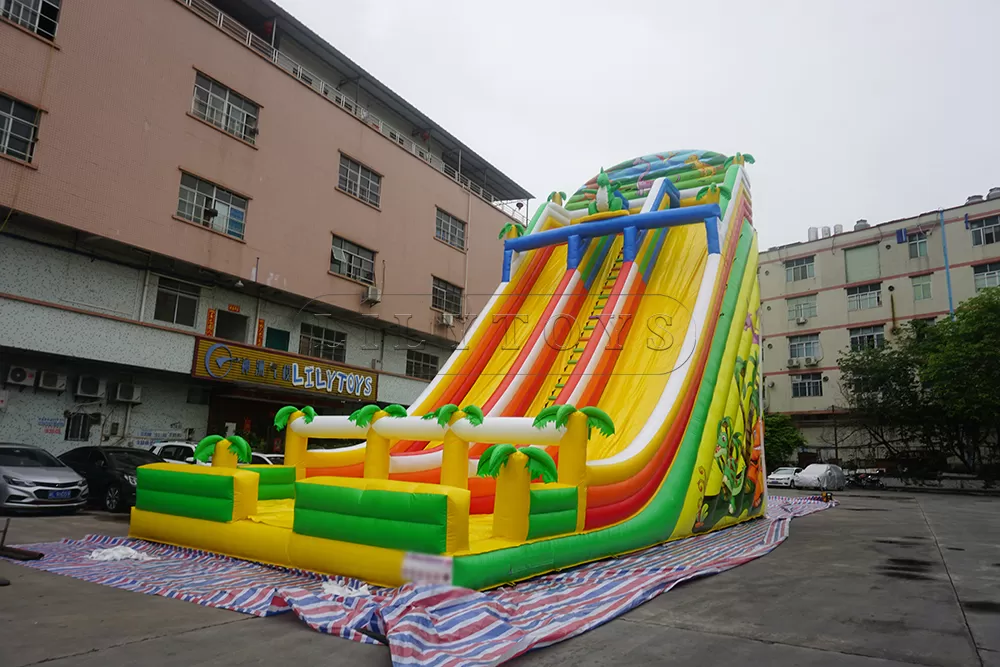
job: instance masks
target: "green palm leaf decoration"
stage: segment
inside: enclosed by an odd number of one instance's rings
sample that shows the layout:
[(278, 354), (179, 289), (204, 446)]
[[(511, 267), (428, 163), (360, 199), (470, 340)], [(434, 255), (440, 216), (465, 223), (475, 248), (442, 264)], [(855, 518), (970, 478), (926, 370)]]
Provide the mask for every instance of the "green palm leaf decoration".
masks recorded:
[(743, 157), (746, 163), (753, 164), (755, 164), (755, 160), (754, 158), (751, 154), (747, 153), (748, 154), (743, 154)]
[(707, 186), (702, 188), (697, 192), (696, 197), (696, 201), (699, 201), (709, 194), (711, 186)]
[(464, 407), (462, 410), (466, 415), (467, 420), (474, 426), (479, 426), (483, 424), (484, 414), (481, 408), (475, 405), (471, 404)]
[(733, 164), (743, 164), (745, 163), (754, 164), (756, 159), (749, 153), (745, 154), (737, 152), (735, 155), (727, 159), (724, 164), (724, 169), (728, 169)]
[(604, 436), (609, 437), (615, 433), (615, 427), (611, 418), (606, 412), (596, 407), (590, 406), (581, 409), (580, 412), (587, 415), (588, 437), (589, 438), (591, 429), (595, 428)]
[(317, 415), (314, 409), (310, 406), (304, 406), (301, 410), (293, 406), (285, 406), (278, 411), (275, 416), (274, 423), (277, 430), (283, 430), (286, 428), (288, 421), (293, 413), (300, 411), (304, 414), (303, 419), (307, 424), (312, 422)]
[(556, 482), (558, 478), (557, 467), (552, 457), (544, 449), (528, 446), (520, 449), (519, 451), (528, 457), (525, 467), (529, 469), (529, 478), (533, 480), (540, 477), (544, 483), (550, 483)]
[(486, 471), (486, 475), (495, 478), (499, 476), (502, 467), (506, 465), (510, 456), (516, 453), (517, 449), (514, 445), (507, 443), (495, 445), (491, 447), (492, 451)]
[(447, 404), (440, 407), (434, 411), (423, 416), (422, 419), (437, 419), (439, 426), (444, 427), (448, 425), (451, 418), (454, 413), (459, 410), (458, 406), (454, 404)]
[(568, 404), (560, 405), (556, 414), (555, 423), (556, 428), (561, 428), (565, 426), (569, 418), (576, 410), (575, 406)]
[(348, 418), (350, 422), (354, 423), (358, 428), (367, 428), (370, 424), (373, 417), (380, 409), (378, 405), (374, 404), (369, 404), (352, 412)]
[(554, 422), (558, 411), (561, 406), (557, 405), (552, 405), (541, 410), (534, 420), (533, 425), (535, 428), (542, 429), (550, 423)]
[(489, 474), (490, 463), (492, 455), (498, 445), (494, 444), (483, 451), (479, 458), (476, 474), (481, 477), (491, 476)]
[(519, 223), (513, 222), (509, 222), (503, 226), (499, 235), (498, 234), (498, 239), (502, 239), (513, 230), (515, 237), (521, 237), (524, 233), (525, 227)]
[(212, 435), (204, 438), (197, 444), (193, 457), (194, 459), (205, 463), (209, 462), (214, 452), (215, 445), (226, 438), (219, 435)]
[(392, 404), (384, 408), (384, 412), (390, 417), (397, 418), (407, 417), (407, 412), (406, 408), (398, 404)]
[(239, 436), (234, 435), (226, 438), (230, 443), (228, 450), (237, 457), (238, 461), (245, 464), (251, 461), (252, 452), (251, 448), (245, 439)]

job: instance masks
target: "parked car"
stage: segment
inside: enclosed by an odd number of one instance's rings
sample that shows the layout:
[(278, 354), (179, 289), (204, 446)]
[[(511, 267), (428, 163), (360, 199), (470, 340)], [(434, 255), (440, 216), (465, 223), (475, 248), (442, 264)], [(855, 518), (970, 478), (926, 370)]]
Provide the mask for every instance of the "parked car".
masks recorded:
[(88, 496), (88, 483), (72, 469), (66, 466), (50, 453), (38, 447), (9, 443), (0, 443), (0, 510), (33, 509), (65, 509), (78, 510), (86, 503)]
[(809, 464), (802, 471), (795, 474), (793, 478), (794, 486), (800, 488), (826, 490), (844, 490), (846, 483), (846, 477), (843, 471), (839, 466), (831, 464), (817, 464)]
[(101, 447), (87, 446), (74, 449), (61, 455), (60, 460), (85, 478), (90, 488), (90, 499), (99, 503), (109, 512), (123, 511), (135, 504), (136, 476), (137, 467), (148, 464), (164, 462), (163, 458), (143, 449), (124, 447)]
[[(164, 442), (153, 445), (149, 450), (154, 454), (171, 463), (182, 463), (202, 465), (210, 465), (210, 458), (208, 462), (196, 461), (193, 456), (198, 443), (180, 442)], [(278, 456), (283, 460), (283, 455), (268, 455), (252, 452), (251, 465), (281, 465), (282, 461), (276, 462), (269, 457)]]
[(262, 456), (275, 465), (284, 465), (284, 454), (263, 454)]
[(802, 471), (802, 468), (794, 467), (779, 467), (770, 473), (767, 478), (767, 485), (770, 487), (783, 487), (794, 488), (794, 478), (795, 474)]

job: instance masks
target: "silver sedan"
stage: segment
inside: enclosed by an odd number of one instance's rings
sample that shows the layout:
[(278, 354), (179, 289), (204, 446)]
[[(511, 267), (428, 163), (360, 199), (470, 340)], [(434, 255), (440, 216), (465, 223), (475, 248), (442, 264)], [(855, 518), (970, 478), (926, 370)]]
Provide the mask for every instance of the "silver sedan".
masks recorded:
[(38, 447), (9, 443), (0, 443), (0, 510), (53, 509), (79, 509), (87, 502), (88, 486), (83, 478), (48, 452)]

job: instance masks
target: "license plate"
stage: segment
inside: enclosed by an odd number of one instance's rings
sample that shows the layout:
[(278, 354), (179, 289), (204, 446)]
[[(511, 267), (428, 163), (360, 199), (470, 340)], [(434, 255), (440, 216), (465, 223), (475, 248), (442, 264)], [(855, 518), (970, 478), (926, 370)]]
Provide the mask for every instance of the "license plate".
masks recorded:
[(71, 492), (68, 490), (61, 490), (59, 491), (49, 491), (49, 499), (67, 499), (71, 497)]

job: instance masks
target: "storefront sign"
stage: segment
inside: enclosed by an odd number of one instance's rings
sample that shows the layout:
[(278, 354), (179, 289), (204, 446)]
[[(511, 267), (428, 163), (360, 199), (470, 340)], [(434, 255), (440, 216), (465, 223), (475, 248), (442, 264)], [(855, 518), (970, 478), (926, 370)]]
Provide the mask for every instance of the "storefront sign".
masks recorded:
[(265, 325), (265, 320), (261, 318), (257, 320), (256, 339), (256, 346), (262, 347), (264, 343)]
[(216, 317), (216, 309), (208, 309), (207, 313), (206, 322), (205, 334), (208, 336), (214, 336), (215, 331)]
[(237, 304), (228, 304), (227, 309), (229, 312), (238, 313), (241, 311), (240, 306)]
[(44, 434), (62, 434), (65, 427), (66, 421), (64, 418), (58, 417), (39, 417), (37, 421), (39, 426)]
[(335, 396), (374, 401), (377, 395), (378, 374), (294, 356), (289, 354), (232, 343), (222, 343), (207, 339), (199, 338), (196, 347), (192, 370), (192, 375), (199, 378), (249, 383), (328, 394)]
[(132, 438), (132, 445), (138, 447), (148, 447), (160, 442), (169, 441), (183, 441), (185, 436), (184, 431), (178, 429), (160, 430), (142, 429), (138, 431), (137, 436)]

